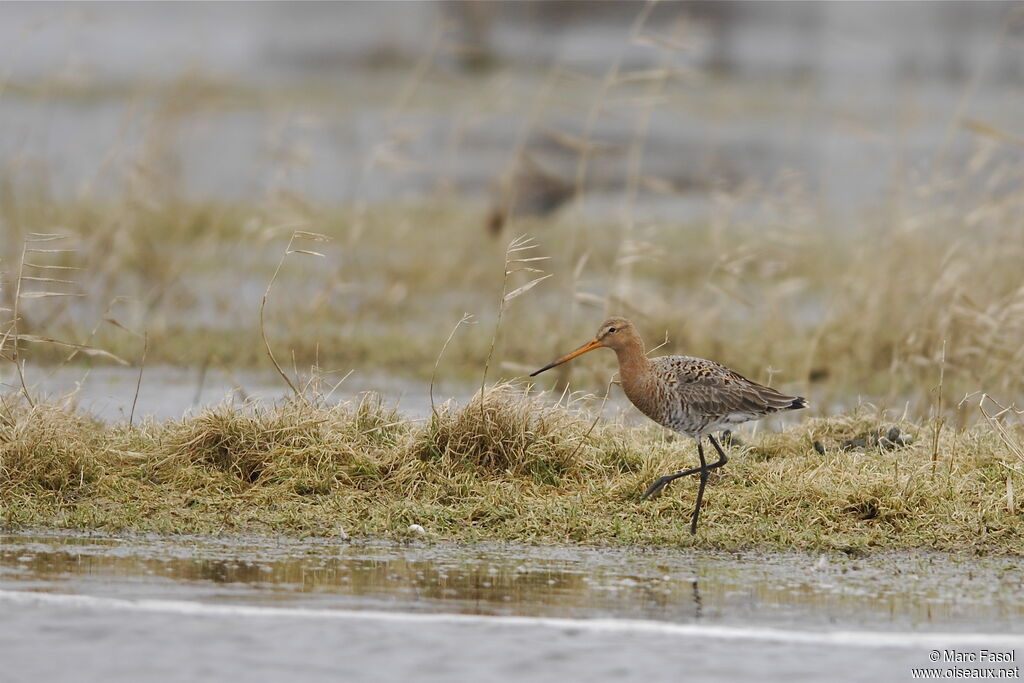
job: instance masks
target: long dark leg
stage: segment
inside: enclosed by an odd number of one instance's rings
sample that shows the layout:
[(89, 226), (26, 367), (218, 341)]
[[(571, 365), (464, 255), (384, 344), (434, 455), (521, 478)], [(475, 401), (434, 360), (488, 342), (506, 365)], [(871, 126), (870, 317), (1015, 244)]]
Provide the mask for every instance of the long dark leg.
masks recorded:
[(696, 534), (697, 525), (704, 492), (706, 486), (708, 475), (708, 471), (703, 451), (702, 442), (698, 440), (698, 452), (701, 465), (700, 472), (700, 483), (694, 511), (692, 517), (690, 530), (692, 535)]
[(645, 500), (656, 494), (669, 483), (679, 478), (693, 474), (699, 473), (722, 467), (728, 462), (728, 458), (717, 442), (713, 437), (709, 437), (712, 444), (720, 455), (719, 460), (703, 467), (692, 468), (672, 474), (663, 476), (656, 480), (642, 496), (640, 500)]
[(720, 457), (717, 462), (708, 467), (703, 468), (705, 462), (701, 444), (698, 440), (698, 451), (703, 469), (700, 472), (700, 483), (694, 512), (691, 523), (691, 534), (695, 535), (704, 492), (708, 476), (708, 472), (711, 468), (720, 467), (726, 463), (728, 459), (723, 450), (713, 436), (709, 434), (708, 437), (711, 443), (718, 453)]

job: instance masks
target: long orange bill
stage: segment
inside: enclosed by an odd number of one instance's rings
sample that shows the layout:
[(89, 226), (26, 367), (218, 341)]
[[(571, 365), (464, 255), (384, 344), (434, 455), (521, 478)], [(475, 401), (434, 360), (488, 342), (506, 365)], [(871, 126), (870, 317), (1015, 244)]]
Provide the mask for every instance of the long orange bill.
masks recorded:
[(601, 340), (595, 339), (585, 344), (561, 358), (532, 373), (531, 377), (535, 376), (545, 371), (575, 358), (583, 354), (598, 348), (602, 347)]

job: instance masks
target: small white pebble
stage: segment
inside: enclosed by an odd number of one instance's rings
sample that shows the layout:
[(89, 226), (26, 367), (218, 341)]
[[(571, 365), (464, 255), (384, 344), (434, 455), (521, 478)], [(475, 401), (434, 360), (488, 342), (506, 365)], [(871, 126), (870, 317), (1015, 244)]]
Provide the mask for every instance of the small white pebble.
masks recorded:
[(412, 532), (419, 535), (426, 535), (426, 530), (421, 525), (417, 524), (412, 524), (408, 526), (408, 531)]

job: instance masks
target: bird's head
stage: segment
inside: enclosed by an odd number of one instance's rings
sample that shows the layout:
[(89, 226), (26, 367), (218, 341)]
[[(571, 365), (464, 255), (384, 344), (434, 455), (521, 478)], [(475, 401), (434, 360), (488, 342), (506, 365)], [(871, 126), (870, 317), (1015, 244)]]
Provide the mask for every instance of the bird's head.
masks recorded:
[(639, 339), (638, 333), (632, 323), (627, 319), (620, 317), (612, 317), (602, 323), (594, 340), (600, 341), (600, 345), (614, 350), (618, 350), (634, 343)]
[(590, 351), (603, 347), (619, 350), (638, 341), (639, 337), (633, 325), (629, 320), (619, 317), (613, 317), (604, 321), (599, 328), (595, 338), (589, 341), (568, 354), (534, 372), (530, 376), (535, 376)]

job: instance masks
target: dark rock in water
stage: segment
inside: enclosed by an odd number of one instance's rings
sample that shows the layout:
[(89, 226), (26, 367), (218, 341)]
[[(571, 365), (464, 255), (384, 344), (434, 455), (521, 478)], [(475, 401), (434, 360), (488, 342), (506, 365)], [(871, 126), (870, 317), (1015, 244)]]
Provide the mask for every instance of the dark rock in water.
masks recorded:
[(846, 451), (865, 449), (868, 444), (868, 436), (847, 440), (842, 443), (842, 449)]
[(884, 433), (880, 430), (870, 432), (860, 437), (847, 440), (842, 443), (842, 449), (848, 451), (866, 449), (870, 447), (875, 447), (885, 450), (895, 450), (909, 445), (913, 440), (913, 436), (903, 433), (898, 427), (894, 426)]
[(898, 447), (897, 445), (897, 441), (900, 435), (900, 431), (897, 427), (893, 427), (887, 432), (886, 436), (880, 436), (878, 440), (878, 446), (886, 450), (892, 450)]
[(909, 434), (903, 434), (899, 428), (894, 426), (888, 430), (885, 437), (880, 437), (878, 441), (879, 446), (887, 450), (893, 450), (904, 447), (912, 443), (913, 439)]

